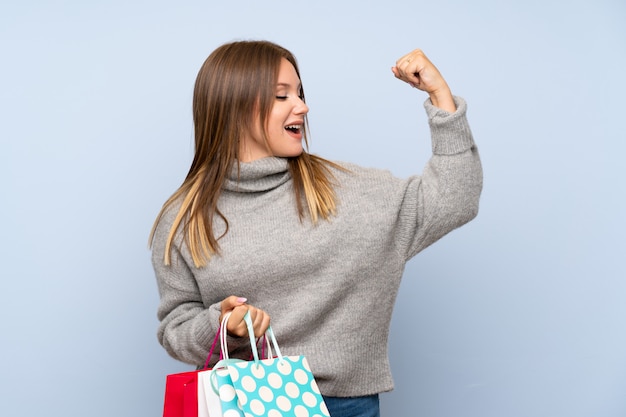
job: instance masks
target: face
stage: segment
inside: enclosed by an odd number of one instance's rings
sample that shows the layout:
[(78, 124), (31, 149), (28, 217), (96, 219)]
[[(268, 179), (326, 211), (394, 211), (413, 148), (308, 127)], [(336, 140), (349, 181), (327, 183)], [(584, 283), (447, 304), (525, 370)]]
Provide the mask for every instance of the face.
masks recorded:
[(292, 64), (287, 59), (282, 59), (275, 89), (275, 99), (267, 121), (267, 145), (263, 138), (261, 126), (259, 125), (252, 134), (245, 137), (242, 142), (242, 147), (240, 155), (242, 163), (270, 156), (293, 157), (300, 155), (303, 150), (304, 117), (308, 112), (308, 108), (301, 98), (301, 87), (300, 80)]

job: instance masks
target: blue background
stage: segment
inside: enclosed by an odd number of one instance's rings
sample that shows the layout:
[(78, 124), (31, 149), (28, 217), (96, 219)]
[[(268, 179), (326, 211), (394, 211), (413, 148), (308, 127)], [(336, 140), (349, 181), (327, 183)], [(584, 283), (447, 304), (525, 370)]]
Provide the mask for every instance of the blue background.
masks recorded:
[(191, 94), (196, 73), (207, 55), (220, 44), (237, 39), (268, 39), (286, 46), (298, 56), (309, 105), (313, 152), (330, 158), (390, 169), (400, 177), (421, 172), (430, 150), (422, 93), (394, 79), (390, 70), (396, 59), (415, 48), (422, 48), (446, 77), (454, 92), (468, 100), (470, 122), (484, 162), (485, 184), (479, 217), (423, 252), (408, 264), (392, 323), (390, 350), (396, 390), (382, 396), (383, 416), (539, 417), (626, 416), (626, 313), (624, 127), (626, 43), (626, 4), (622, 1), (400, 1), (232, 2), (136, 0), (84, 1), (3, 1), (0, 7), (0, 175), (2, 234), (0, 246), (0, 399), (2, 416), (158, 416), (161, 412), (165, 375), (188, 368), (168, 358), (156, 339), (158, 295), (147, 248), (148, 233), (161, 204), (182, 182), (192, 157)]

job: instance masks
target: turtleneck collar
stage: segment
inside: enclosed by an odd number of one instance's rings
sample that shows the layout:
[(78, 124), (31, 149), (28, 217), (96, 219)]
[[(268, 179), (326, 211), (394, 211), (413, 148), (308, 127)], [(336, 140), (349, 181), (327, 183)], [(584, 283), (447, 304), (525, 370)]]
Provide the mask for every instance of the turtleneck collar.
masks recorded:
[(239, 162), (239, 171), (236, 161), (224, 183), (223, 189), (238, 192), (264, 192), (275, 188), (288, 181), (291, 177), (288, 168), (288, 162), (286, 158), (271, 157), (267, 157), (249, 162)]

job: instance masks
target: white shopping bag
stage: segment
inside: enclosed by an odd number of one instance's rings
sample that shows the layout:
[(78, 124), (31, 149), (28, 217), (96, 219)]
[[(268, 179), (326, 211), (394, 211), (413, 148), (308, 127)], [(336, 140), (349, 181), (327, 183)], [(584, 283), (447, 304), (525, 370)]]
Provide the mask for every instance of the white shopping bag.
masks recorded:
[(198, 390), (198, 417), (223, 417), (221, 404), (219, 396), (214, 390), (211, 384), (210, 377), (212, 371), (209, 370), (199, 372), (197, 376), (198, 378), (197, 384)]

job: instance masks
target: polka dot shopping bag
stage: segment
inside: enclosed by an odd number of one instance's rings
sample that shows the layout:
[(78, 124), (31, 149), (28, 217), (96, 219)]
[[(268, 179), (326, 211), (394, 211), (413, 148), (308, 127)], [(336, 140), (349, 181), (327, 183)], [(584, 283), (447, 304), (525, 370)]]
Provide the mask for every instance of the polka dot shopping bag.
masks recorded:
[(225, 359), (217, 363), (213, 369), (211, 379), (213, 388), (219, 395), (221, 401), (223, 417), (329, 417), (329, 413), (321, 395), (305, 356), (282, 356), (271, 327), (265, 333), (269, 337), (268, 346), (272, 344), (277, 355), (260, 361), (250, 317), (246, 314), (245, 319), (248, 327), (254, 360), (248, 361)]

